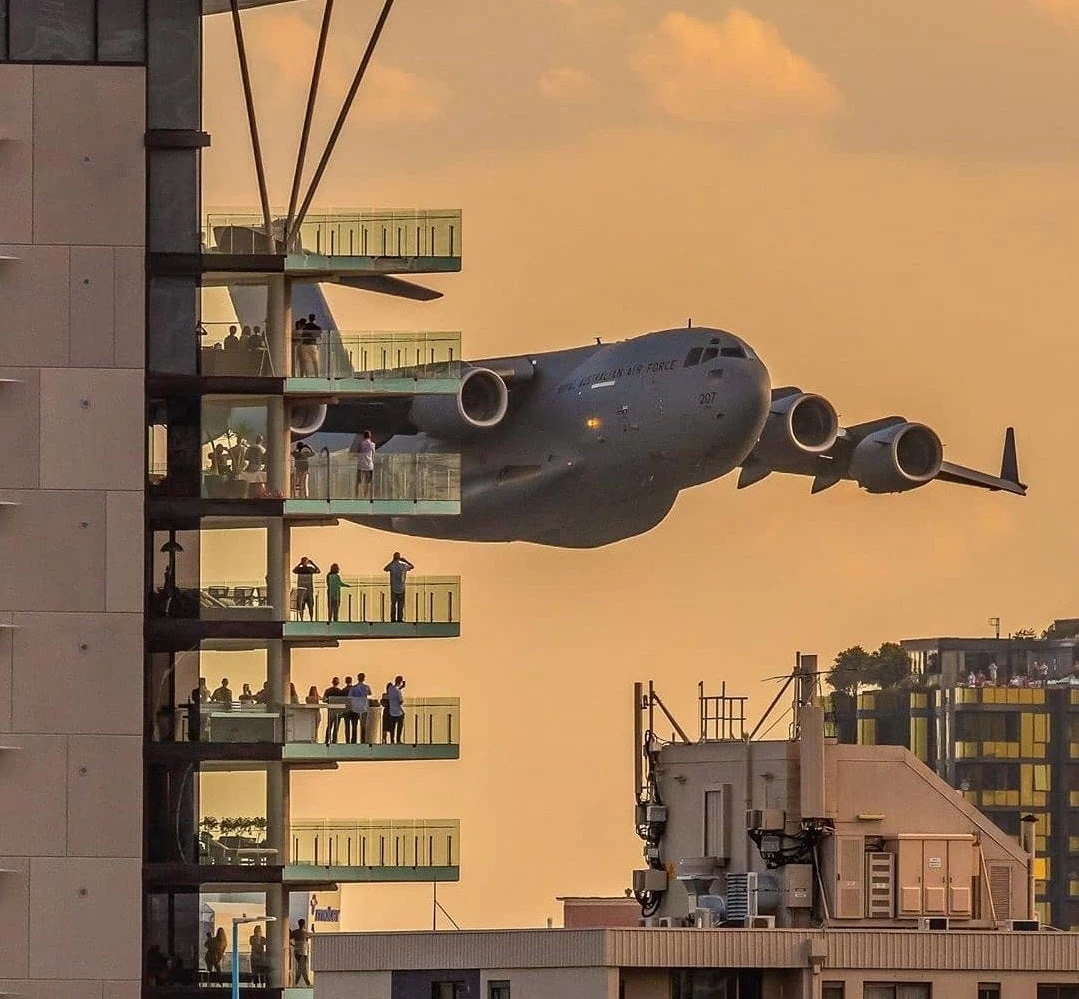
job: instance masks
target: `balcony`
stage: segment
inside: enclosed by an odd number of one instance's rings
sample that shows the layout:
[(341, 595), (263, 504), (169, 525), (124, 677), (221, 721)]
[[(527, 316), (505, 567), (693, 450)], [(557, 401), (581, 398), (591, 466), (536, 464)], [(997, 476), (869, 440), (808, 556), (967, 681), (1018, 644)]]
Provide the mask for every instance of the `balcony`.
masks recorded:
[(359, 454), (351, 452), (324, 452), (306, 460), (305, 471), (300, 470), (294, 462), (291, 479), (292, 495), (284, 504), (284, 515), (291, 517), (455, 515), (460, 514), (460, 474), (461, 460), (459, 454), (374, 454), (374, 471), (365, 480), (359, 470)]
[[(286, 392), (299, 395), (374, 396), (425, 394), (453, 394), (459, 387), (462, 365), (460, 332), (346, 332), (330, 330), (312, 334), (313, 342), (299, 342), (293, 334), (291, 375), (287, 377)], [(202, 323), (197, 330), (199, 345), (199, 374), (205, 378), (266, 379), (286, 377), (286, 372), (274, 372), (264, 325), (251, 327), (233, 323)]]
[(218, 837), (205, 819), (199, 838), (199, 863), (204, 881), (212, 884), (213, 873), (206, 868), (219, 868), (222, 882), (271, 883), (279, 881), (298, 886), (334, 883), (455, 881), (459, 879), (459, 822), (455, 820), (399, 820), (353, 819), (293, 821), (289, 831), (290, 856), (287, 865), (278, 864), (278, 851), (267, 846), (253, 829)]
[[(460, 577), (451, 576), (410, 576), (404, 594), (401, 620), (393, 621), (391, 596), (386, 575), (370, 577), (343, 577), (340, 603), (332, 622), (325, 584), (321, 579), (311, 591), (310, 605), (303, 603), (301, 591), (293, 586), (287, 609), (271, 605), (267, 580), (204, 582), (199, 589), (167, 584), (154, 590), (149, 597), (150, 620), (158, 622), (199, 622), (201, 627), (179, 628), (189, 643), (206, 639), (263, 640), (279, 637), (301, 641), (332, 642), (338, 639), (373, 638), (439, 638), (460, 636)], [(301, 608), (309, 618), (300, 618)]]
[(451, 576), (409, 577), (403, 604), (403, 620), (393, 622), (391, 593), (385, 576), (371, 577), (344, 577), (339, 607), (334, 615), (330, 612), (325, 581), (320, 580), (312, 590), (313, 621), (301, 619), (301, 591), (292, 590), (292, 620), (284, 623), (284, 638), (301, 639), (335, 638), (456, 637), (460, 636), (460, 578)]
[[(376, 760), (426, 760), (459, 759), (460, 750), (460, 699), (407, 697), (404, 704), (405, 715), (400, 740), (392, 742), (384, 725), (384, 709), (373, 698), (362, 730), (358, 724), (357, 742), (346, 742), (346, 726), (342, 723), (347, 708), (344, 702), (297, 703), (275, 708), (259, 702), (186, 702), (158, 710), (154, 735), (155, 742), (208, 745), (224, 759), (232, 758), (221, 747), (262, 745), (277, 748), (281, 759), (297, 762), (329, 763)], [(327, 731), (335, 732), (336, 740), (326, 743)]]
[(326, 820), (322, 821), (295, 821), (291, 827), (291, 863), (285, 867), (285, 880), (289, 882), (311, 882), (458, 881), (460, 834), (458, 820)]
[(405, 210), (376, 212), (348, 211), (307, 217), (293, 246), (284, 247), (285, 211), (274, 212), (272, 239), (265, 234), (263, 216), (255, 214), (208, 214), (203, 232), (203, 266), (209, 273), (249, 270), (279, 272), (308, 280), (337, 280), (347, 282), (354, 277), (458, 272), (461, 267), (461, 212), (456, 210)]

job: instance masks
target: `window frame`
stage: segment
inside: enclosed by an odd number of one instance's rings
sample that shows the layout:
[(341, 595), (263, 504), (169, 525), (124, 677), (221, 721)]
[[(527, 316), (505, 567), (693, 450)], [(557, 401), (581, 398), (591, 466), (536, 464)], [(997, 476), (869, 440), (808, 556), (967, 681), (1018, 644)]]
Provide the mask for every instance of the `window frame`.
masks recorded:
[(508, 980), (490, 980), (487, 984), (487, 999), (511, 999), (511, 982)]

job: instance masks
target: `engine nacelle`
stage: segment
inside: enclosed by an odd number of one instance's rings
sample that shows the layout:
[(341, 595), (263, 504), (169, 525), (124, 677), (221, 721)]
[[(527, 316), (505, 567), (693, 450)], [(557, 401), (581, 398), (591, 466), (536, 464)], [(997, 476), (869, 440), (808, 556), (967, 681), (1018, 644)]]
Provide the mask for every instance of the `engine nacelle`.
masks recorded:
[(753, 453), (753, 457), (775, 468), (782, 468), (786, 461), (827, 452), (837, 440), (839, 426), (836, 411), (830, 402), (822, 396), (809, 393), (797, 393), (773, 401), (760, 439)]
[(432, 436), (447, 439), (458, 439), (491, 430), (498, 426), (506, 415), (508, 404), (508, 391), (505, 381), (496, 373), (484, 368), (466, 368), (456, 395), (426, 395), (417, 397), (412, 404), (410, 415), (412, 421), (419, 430)]
[(294, 436), (302, 438), (315, 433), (321, 428), (327, 416), (328, 408), (325, 404), (299, 404), (291, 407), (289, 414), (290, 431)]
[(868, 434), (854, 449), (849, 468), (849, 475), (863, 488), (872, 493), (886, 493), (906, 491), (923, 485), (934, 479), (940, 471), (943, 459), (943, 448), (939, 436), (927, 426), (915, 423), (903, 423)]

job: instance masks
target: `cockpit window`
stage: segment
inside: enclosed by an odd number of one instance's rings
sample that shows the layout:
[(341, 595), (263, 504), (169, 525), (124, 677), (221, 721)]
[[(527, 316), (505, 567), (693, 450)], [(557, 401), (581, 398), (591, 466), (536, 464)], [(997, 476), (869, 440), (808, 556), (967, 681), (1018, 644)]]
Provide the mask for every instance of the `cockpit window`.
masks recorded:
[(696, 347), (690, 350), (684, 362), (684, 367), (695, 366), (701, 362), (702, 348)]
[(745, 349), (739, 345), (722, 347), (720, 351), (721, 356), (725, 357), (746, 358), (747, 355)]
[(702, 363), (704, 363), (712, 360), (717, 356), (718, 352), (717, 347), (710, 347), (705, 350), (701, 359)]

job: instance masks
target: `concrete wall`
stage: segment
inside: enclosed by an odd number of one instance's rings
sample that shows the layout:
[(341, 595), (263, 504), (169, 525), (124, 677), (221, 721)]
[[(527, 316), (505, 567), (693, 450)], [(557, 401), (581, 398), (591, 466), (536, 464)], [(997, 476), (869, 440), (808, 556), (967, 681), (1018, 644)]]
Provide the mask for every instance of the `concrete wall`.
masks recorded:
[(317, 975), (317, 990), (319, 999), (392, 999), (392, 972), (388, 971), (351, 972), (335, 973), (319, 971)]
[(140, 989), (142, 790), (142, 521), (145, 450), (143, 435), (145, 74), (142, 68), (0, 64), (0, 312), (4, 317), (0, 362), (0, 382), (0, 503), (0, 545), (0, 624), (0, 680), (0, 799), (4, 804), (0, 842), (0, 988), (33, 999), (134, 999)]

